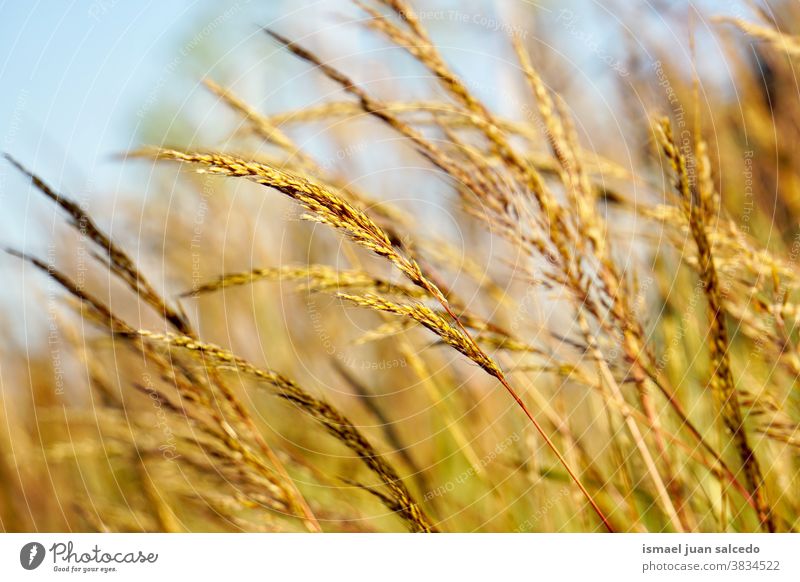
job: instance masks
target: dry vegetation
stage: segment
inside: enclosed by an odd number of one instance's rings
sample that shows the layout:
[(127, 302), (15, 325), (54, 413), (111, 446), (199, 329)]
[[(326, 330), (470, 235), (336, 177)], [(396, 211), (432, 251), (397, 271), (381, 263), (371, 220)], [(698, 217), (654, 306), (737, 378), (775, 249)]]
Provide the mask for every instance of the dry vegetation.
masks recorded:
[[(62, 249), (47, 259), (15, 250), (32, 282), (48, 281), (55, 298), (46, 344), (4, 353), (0, 471), (0, 515), (3, 530), (200, 531), (795, 531), (800, 525), (799, 305), (800, 111), (794, 66), (800, 39), (774, 25), (774, 13), (755, 10), (752, 20), (721, 20), (713, 25), (736, 73), (738, 102), (710, 92), (666, 51), (656, 67), (629, 62), (629, 94), (651, 95), (650, 118), (630, 131), (645, 138), (627, 163), (589, 147), (566, 101), (548, 85), (535, 46), (518, 36), (507, 39), (517, 60), (509, 66), (527, 92), (518, 118), (499, 117), (450, 66), (405, 0), (365, 2), (361, 24), (409, 53), (428, 74), (439, 100), (388, 101), (301, 44), (265, 29), (264, 45), (276, 42), (337, 88), (340, 98), (269, 116), (211, 78), (203, 83), (238, 121), (229, 139), (206, 147), (146, 147), (126, 155), (125, 163), (157, 164), (165, 188), (174, 188), (169, 210), (152, 208), (139, 253), (131, 253), (64, 191), (9, 157), (74, 227)], [(444, 189), (437, 216), (427, 218), (428, 195), (412, 193), (393, 203), (300, 146), (300, 131), (322, 125), (337, 128), (337, 139), (363, 142), (376, 131), (396, 142), (396, 158), (369, 157), (377, 169), (424, 165), (424, 181)], [(459, 226), (456, 234), (435, 225), (444, 215)], [(782, 9), (781, 22), (800, 22), (792, 6)]]

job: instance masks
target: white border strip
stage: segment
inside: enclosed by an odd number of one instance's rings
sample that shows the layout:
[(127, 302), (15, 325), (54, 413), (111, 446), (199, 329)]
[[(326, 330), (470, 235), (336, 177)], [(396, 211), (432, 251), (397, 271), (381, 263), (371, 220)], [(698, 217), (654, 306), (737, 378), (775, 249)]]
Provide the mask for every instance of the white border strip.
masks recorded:
[[(431, 580), (447, 581), (564, 580), (776, 580), (800, 580), (800, 534), (478, 534), (322, 534), (0, 534), (0, 580), (171, 580), (257, 580), (384, 581), (421, 582)], [(42, 545), (46, 553), (37, 568), (27, 571), (20, 562), (40, 559)], [(693, 553), (696, 548), (710, 548), (711, 553)], [(41, 544), (31, 558), (31, 544)], [(84, 572), (84, 567), (98, 570)], [(102, 568), (115, 568), (103, 573)]]

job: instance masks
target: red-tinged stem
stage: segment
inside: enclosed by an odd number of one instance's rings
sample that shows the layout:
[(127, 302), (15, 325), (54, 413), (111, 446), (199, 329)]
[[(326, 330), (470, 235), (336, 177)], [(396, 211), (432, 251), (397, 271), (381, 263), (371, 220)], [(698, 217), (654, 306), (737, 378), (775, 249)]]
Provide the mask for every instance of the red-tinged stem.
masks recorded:
[[(532, 423), (535, 428), (587, 500), (610, 533), (616, 532), (604, 514), (560, 452), (530, 411), (516, 391), (510, 385), (499, 368), (495, 370), (486, 370), (499, 381)], [(427, 289), (432, 292), (468, 339), (479, 349), (476, 342), (461, 322), (458, 316), (452, 311), (446, 298), (436, 289)]]

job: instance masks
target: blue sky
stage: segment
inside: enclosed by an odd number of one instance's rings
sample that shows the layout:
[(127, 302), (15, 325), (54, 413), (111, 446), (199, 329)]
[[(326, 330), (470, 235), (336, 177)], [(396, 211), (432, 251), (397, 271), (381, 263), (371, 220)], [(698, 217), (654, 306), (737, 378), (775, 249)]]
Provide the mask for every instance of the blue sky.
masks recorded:
[(115, 2), (111, 0), (99, 0), (95, 2), (4, 2), (1, 8), (4, 17), (0, 22), (0, 69), (4, 90), (0, 95), (0, 128), (4, 149), (29, 162), (46, 161), (50, 172), (63, 173), (52, 163), (73, 158), (83, 170), (95, 169), (101, 157), (127, 146), (127, 138), (134, 128), (130, 117), (135, 104), (158, 78), (160, 66), (173, 50), (176, 37), (196, 23), (202, 12), (196, 4), (175, 2)]

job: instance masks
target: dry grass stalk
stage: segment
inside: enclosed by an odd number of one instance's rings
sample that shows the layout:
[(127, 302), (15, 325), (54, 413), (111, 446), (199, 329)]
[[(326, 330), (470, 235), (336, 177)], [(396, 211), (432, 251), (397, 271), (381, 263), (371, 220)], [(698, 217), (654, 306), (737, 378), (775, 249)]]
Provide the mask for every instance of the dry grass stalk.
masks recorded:
[(170, 334), (158, 334), (143, 330), (136, 330), (135, 335), (146, 341), (178, 348), (199, 354), (213, 361), (217, 368), (232, 367), (238, 371), (245, 373), (274, 387), (280, 397), (297, 405), (323, 426), (329, 432), (349, 448), (379, 477), (390, 492), (394, 503), (393, 507), (414, 531), (429, 532), (436, 530), (421, 508), (414, 500), (398, 475), (354, 425), (331, 405), (313, 396), (289, 379), (273, 371), (260, 369), (227, 350), (214, 345), (201, 342), (189, 337)]
[(732, 24), (742, 32), (754, 38), (765, 41), (773, 45), (775, 49), (788, 55), (794, 58), (800, 56), (800, 39), (795, 36), (783, 33), (772, 27), (760, 25), (739, 18), (719, 16), (713, 19), (715, 22)]
[[(680, 482), (670, 467), (659, 423), (653, 407), (646, 383), (647, 374), (641, 362), (642, 330), (630, 316), (631, 311), (620, 288), (620, 279), (615, 266), (607, 255), (602, 221), (596, 213), (595, 193), (578, 154), (577, 138), (564, 103), (559, 96), (552, 97), (534, 68), (520, 38), (515, 37), (512, 43), (538, 108), (547, 140), (561, 169), (560, 175), (573, 210), (575, 235), (564, 237), (560, 234), (553, 242), (561, 254), (564, 284), (571, 288), (581, 303), (576, 310), (585, 342), (592, 347), (594, 358), (615, 398), (621, 399), (622, 395), (592, 334), (582, 312), (591, 296), (591, 289), (585, 284), (584, 267), (575, 257), (582, 256), (584, 263), (593, 258), (606, 295), (612, 306), (611, 311), (623, 336), (623, 344), (638, 390), (641, 404), (647, 416), (647, 424), (652, 431), (662, 458), (667, 467), (667, 486), (662, 478), (637, 425), (629, 415), (625, 415), (625, 425), (631, 433), (657, 490), (662, 506), (678, 532), (692, 527), (683, 512), (677, 513), (672, 501), (674, 497), (679, 507), (683, 506)], [(590, 310), (597, 317), (602, 311), (596, 307)], [(567, 223), (567, 218), (561, 218), (560, 223)], [(607, 328), (609, 323), (600, 320)]]
[(680, 196), (681, 204), (698, 251), (700, 277), (702, 281), (708, 305), (711, 341), (709, 346), (712, 366), (711, 388), (721, 409), (723, 423), (731, 436), (740, 458), (750, 490), (754, 498), (762, 526), (768, 531), (775, 531), (776, 526), (766, 494), (763, 475), (757, 458), (749, 443), (729, 358), (729, 341), (720, 292), (720, 286), (710, 244), (706, 232), (708, 204), (704, 204), (704, 197), (699, 192), (688, 171), (686, 158), (678, 149), (673, 140), (669, 120), (663, 120), (654, 127), (664, 155), (670, 161), (676, 180), (675, 186)]
[(42, 180), (6, 153), (5, 158), (30, 179), (34, 186), (68, 213), (71, 219), (71, 225), (95, 244), (108, 258), (107, 264), (98, 254), (93, 255), (105, 263), (113, 273), (126, 282), (137, 295), (152, 307), (177, 329), (183, 333), (191, 335), (191, 327), (185, 315), (177, 308), (170, 306), (156, 291), (140, 271), (126, 252), (114, 242), (98, 227), (90, 216), (76, 203), (53, 189)]
[[(211, 398), (200, 390), (203, 383), (196, 375), (181, 373), (180, 362), (166, 359), (143, 344), (142, 353), (179, 391), (182, 401), (180, 406), (172, 404), (167, 396), (152, 387), (145, 389), (151, 397), (156, 396), (160, 403), (178, 415), (191, 419), (203, 433), (224, 443), (226, 455), (232, 453), (250, 465), (259, 473), (280, 507), (295, 508), (303, 515), (305, 522), (311, 531), (321, 531), (315, 517), (280, 462), (260, 435), (249, 415), (230, 389), (222, 382), (215, 383), (242, 428), (275, 468), (266, 464), (247, 442)], [(113, 312), (104, 304), (51, 265), (13, 250), (7, 252), (29, 262), (49, 276), (80, 302), (82, 316), (109, 330), (119, 337), (136, 337), (136, 330)], [(213, 424), (207, 426), (203, 416), (209, 416)], [(191, 405), (199, 406), (199, 410), (195, 410)], [(143, 389), (134, 383), (133, 388)]]
[[(326, 224), (343, 232), (357, 244), (390, 261), (413, 283), (423, 289), (442, 304), (460, 331), (456, 336), (446, 332), (442, 339), (469, 357), (500, 382), (520, 407), (565, 468), (605, 525), (610, 530), (611, 526), (596, 503), (551, 440), (546, 434), (515, 390), (511, 387), (500, 368), (480, 348), (453, 311), (443, 292), (423, 274), (417, 262), (404, 256), (392, 244), (387, 234), (363, 212), (338, 196), (317, 184), (277, 169), (224, 154), (190, 153), (164, 149), (150, 149), (133, 154), (197, 164), (202, 167), (197, 171), (236, 177), (243, 177), (260, 184), (269, 186), (280, 191), (298, 202), (309, 211), (309, 219)], [(415, 312), (404, 313), (411, 316)], [(424, 320), (430, 322), (426, 315)]]
[(302, 282), (302, 288), (312, 292), (334, 292), (344, 289), (361, 290), (390, 295), (398, 295), (424, 299), (428, 295), (419, 288), (395, 284), (362, 271), (348, 270), (340, 270), (324, 265), (292, 266), (287, 265), (282, 267), (255, 269), (245, 272), (226, 274), (181, 294), (181, 296), (196, 296), (232, 287), (246, 285), (262, 280), (277, 281), (288, 280)]

